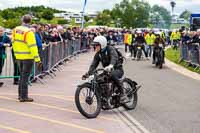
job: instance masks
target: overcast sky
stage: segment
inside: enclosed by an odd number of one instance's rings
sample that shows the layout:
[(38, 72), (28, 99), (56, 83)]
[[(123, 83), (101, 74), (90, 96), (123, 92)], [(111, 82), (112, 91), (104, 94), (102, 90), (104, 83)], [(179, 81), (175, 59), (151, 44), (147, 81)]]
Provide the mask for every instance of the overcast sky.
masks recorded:
[[(9, 7), (24, 6), (39, 5), (43, 5), (56, 8), (58, 9), (67, 10), (81, 11), (83, 6), (84, 0), (0, 0), (0, 9), (4, 9)], [(88, 5), (87, 3), (86, 11), (99, 11), (105, 9), (110, 9), (116, 4), (114, 3), (118, 3), (123, 0), (88, 0)], [(174, 0), (177, 4), (175, 8), (175, 12), (178, 13), (179, 13), (187, 9), (191, 11), (196, 13), (200, 13), (200, 0)], [(152, 5), (157, 4), (165, 7), (169, 10), (171, 11), (170, 2), (172, 0), (143, 0), (149, 2), (151, 6)]]

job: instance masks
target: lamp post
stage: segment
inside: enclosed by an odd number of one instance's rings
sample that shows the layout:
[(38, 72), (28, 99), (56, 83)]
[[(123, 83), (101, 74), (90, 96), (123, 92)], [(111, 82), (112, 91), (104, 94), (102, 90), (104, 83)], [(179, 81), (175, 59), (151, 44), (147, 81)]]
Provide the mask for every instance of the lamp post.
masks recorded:
[(174, 13), (174, 9), (176, 5), (176, 3), (172, 0), (170, 3), (170, 4), (172, 8), (172, 17)]
[(84, 18), (85, 8), (87, 4), (87, 0), (84, 0), (84, 2), (83, 9), (81, 13), (82, 15), (82, 20), (81, 27), (83, 30), (84, 26)]

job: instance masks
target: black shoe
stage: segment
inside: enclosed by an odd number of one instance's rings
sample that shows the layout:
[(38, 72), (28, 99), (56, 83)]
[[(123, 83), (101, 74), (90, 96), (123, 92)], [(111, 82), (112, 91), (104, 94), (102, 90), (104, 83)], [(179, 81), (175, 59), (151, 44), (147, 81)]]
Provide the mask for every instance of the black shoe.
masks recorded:
[(2, 87), (4, 83), (2, 82), (0, 82), (0, 87)]
[(35, 101), (31, 98), (23, 98), (25, 99), (19, 98), (19, 101), (22, 102), (32, 102)]
[(13, 83), (14, 85), (18, 85), (20, 83), (18, 81), (14, 81)]

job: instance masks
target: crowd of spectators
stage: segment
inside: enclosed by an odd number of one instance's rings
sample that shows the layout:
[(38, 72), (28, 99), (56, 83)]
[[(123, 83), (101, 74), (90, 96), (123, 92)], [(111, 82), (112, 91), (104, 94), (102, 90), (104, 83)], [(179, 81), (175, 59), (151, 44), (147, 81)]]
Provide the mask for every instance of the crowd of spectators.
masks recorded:
[[(42, 24), (32, 24), (31, 26), (31, 30), (34, 31), (37, 44), (40, 57), (41, 56), (42, 56), (44, 48), (48, 46), (49, 43), (65, 42), (63, 41), (67, 40), (74, 40), (79, 39), (81, 44), (81, 49), (85, 49), (87, 48), (89, 49), (92, 43), (93, 39), (97, 36), (102, 35), (106, 37), (109, 44), (125, 44), (125, 34), (130, 34), (132, 35), (131, 40), (132, 38), (131, 43), (130, 45), (134, 45), (136, 37), (138, 36), (138, 31), (141, 32), (141, 33), (144, 38), (144, 43), (146, 43), (145, 36), (151, 31), (154, 35), (156, 31), (155, 32), (151, 30), (139, 30), (135, 29), (131, 30), (130, 29), (108, 28), (88, 28), (82, 29), (78, 27), (74, 27), (70, 28), (68, 27), (64, 27), (60, 25)], [(173, 36), (173, 32), (165, 32), (160, 30), (162, 36), (166, 43), (167, 44), (169, 45), (174, 43), (174, 37), (177, 41), (178, 39), (179, 44), (183, 43), (185, 44), (198, 43), (200, 42), (200, 30), (196, 32), (181, 31), (176, 31), (180, 36), (179, 38)], [(3, 43), (8, 43), (6, 42), (2, 42), (6, 40), (3, 40), (3, 39), (5, 35), (11, 38), (11, 30), (9, 31), (1, 27), (0, 29), (4, 33), (0, 34), (0, 43), (2, 43), (2, 45), (0, 45), (0, 61), (1, 59), (0, 66), (0, 72), (2, 71), (4, 64), (5, 54), (6, 56), (5, 49), (7, 47), (11, 47), (12, 45), (13, 44), (7, 45), (3, 45)], [(17, 84), (18, 79), (17, 81), (14, 81), (14, 84)], [(192, 47), (193, 49), (197, 47)], [(145, 48), (146, 50), (149, 48)], [(15, 74), (16, 76), (16, 71)]]

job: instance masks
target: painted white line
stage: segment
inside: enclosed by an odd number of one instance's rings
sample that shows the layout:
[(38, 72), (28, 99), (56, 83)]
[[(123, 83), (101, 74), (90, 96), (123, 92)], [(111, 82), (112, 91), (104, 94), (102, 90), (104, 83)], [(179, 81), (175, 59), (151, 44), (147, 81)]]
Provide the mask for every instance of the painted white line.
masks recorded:
[(126, 126), (134, 133), (141, 133), (135, 126), (122, 115), (119, 111), (113, 110), (113, 111), (115, 114), (117, 118), (118, 119), (123, 122), (124, 125), (125, 123), (125, 127)]
[(13, 132), (20, 133), (31, 133), (29, 131), (25, 131), (20, 129), (15, 128), (3, 125), (0, 125), (0, 128), (8, 130)]
[(150, 131), (149, 131), (141, 124), (135, 119), (134, 119), (132, 115), (131, 117), (131, 115), (124, 111), (123, 112), (118, 109), (119, 112), (127, 117), (131, 122), (132, 124), (133, 122), (133, 126), (134, 124), (136, 128), (140, 130), (141, 133), (150, 133)]

